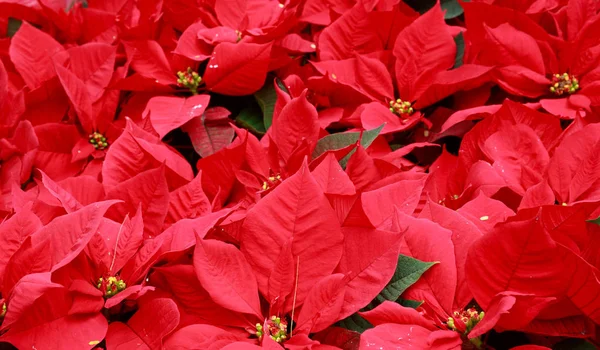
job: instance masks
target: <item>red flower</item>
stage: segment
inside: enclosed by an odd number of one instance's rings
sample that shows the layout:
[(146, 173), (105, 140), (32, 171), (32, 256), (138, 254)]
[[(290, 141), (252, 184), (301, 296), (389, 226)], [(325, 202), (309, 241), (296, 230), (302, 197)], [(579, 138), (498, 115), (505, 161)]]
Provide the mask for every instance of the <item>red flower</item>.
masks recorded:
[(552, 37), (534, 22), (526, 17), (511, 20), (508, 16), (500, 17), (501, 21), (476, 16), (482, 11), (495, 12), (497, 7), (489, 5), (466, 6), (467, 27), (469, 36), (474, 41), (470, 53), (473, 63), (495, 67), (494, 79), (497, 84), (511, 94), (526, 97), (539, 99), (541, 107), (552, 113), (572, 120), (579, 110), (590, 111), (590, 106), (596, 106), (600, 103), (597, 98), (600, 85), (597, 81), (598, 72), (594, 64), (599, 56), (594, 47), (600, 43), (594, 33), (595, 18), (588, 16), (584, 6), (574, 5), (580, 1), (570, 1), (565, 20), (577, 35), (570, 34), (564, 41)]

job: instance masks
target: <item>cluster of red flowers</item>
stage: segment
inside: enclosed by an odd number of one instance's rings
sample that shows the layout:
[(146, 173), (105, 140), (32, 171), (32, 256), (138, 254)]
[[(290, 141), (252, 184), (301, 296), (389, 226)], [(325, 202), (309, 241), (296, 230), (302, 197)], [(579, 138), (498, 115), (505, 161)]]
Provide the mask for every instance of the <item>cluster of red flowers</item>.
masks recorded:
[(600, 4), (594, 0), (441, 0), (424, 8), (424, 1), (356, 0), (0, 0), (0, 345), (22, 349), (438, 349), (588, 349), (599, 342), (600, 306)]

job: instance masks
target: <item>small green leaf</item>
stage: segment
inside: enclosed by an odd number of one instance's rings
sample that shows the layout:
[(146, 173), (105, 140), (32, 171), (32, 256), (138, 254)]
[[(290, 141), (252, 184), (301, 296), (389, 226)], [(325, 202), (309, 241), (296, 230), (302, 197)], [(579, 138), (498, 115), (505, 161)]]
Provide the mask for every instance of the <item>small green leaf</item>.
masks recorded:
[[(325, 136), (318, 141), (312, 155), (313, 159), (318, 157), (327, 151), (340, 149), (356, 143), (360, 137), (360, 132), (350, 132), (346, 133), (338, 133)], [(380, 127), (370, 130), (365, 131), (364, 130), (360, 144), (365, 148), (369, 147), (382, 130), (384, 126), (383, 123)], [(349, 158), (356, 150), (353, 150), (339, 162), (344, 169)]]
[[(463, 9), (457, 0), (441, 0), (441, 8), (446, 11), (445, 14), (445, 19), (451, 19), (459, 16), (463, 14), (464, 10)], [(436, 4), (436, 0), (405, 0), (403, 1), (420, 13), (422, 14), (426, 12), (432, 8)], [(469, 0), (462, 0), (467, 2), (471, 0)]]
[(593, 223), (599, 225), (600, 225), (600, 215), (598, 218), (590, 220), (587, 220), (587, 222)]
[(364, 308), (369, 311), (385, 301), (396, 301), (404, 291), (418, 280), (425, 271), (438, 262), (424, 262), (405, 255), (399, 255), (395, 272), (391, 279), (386, 286), (372, 302)]
[[(269, 129), (272, 123), (274, 108), (277, 98), (277, 94), (274, 86), (271, 79), (267, 79), (267, 84), (260, 90), (254, 94), (254, 96), (263, 113), (264, 129), (267, 130)], [(280, 79), (276, 78), (276, 83), (280, 89), (281, 89), (288, 94), (288, 90)]]
[(404, 299), (401, 298), (396, 301), (396, 302), (401, 305), (405, 307), (409, 307), (415, 309), (422, 305), (424, 302), (425, 301), (420, 301)]
[(441, 2), (441, 6), (443, 10), (446, 10), (445, 17), (445, 19), (451, 19), (459, 16), (463, 14), (464, 12), (463, 8), (462, 7), (457, 0), (442, 0)]
[(8, 19), (7, 37), (13, 37), (20, 27), (23, 21), (10, 17)]
[(426, 12), (434, 6), (436, 2), (435, 0), (404, 0), (405, 4), (406, 3), (415, 10), (422, 14)]
[(239, 115), (235, 119), (237, 124), (242, 127), (258, 135), (263, 135), (266, 131), (264, 127), (263, 120), (263, 115), (260, 109), (254, 105), (250, 105), (240, 111)]
[(358, 314), (356, 313), (336, 323), (336, 325), (343, 328), (363, 334), (362, 333), (369, 328), (373, 328), (373, 325), (365, 319)]
[(454, 39), (456, 46), (457, 52), (456, 50), (455, 62), (453, 68), (454, 69), (455, 69), (463, 65), (464, 58), (465, 44), (464, 37), (462, 33), (459, 33)]
[(593, 350), (597, 348), (594, 345), (582, 339), (578, 339), (570, 338), (571, 339), (566, 339), (555, 344), (552, 348), (554, 350)]
[[(417, 308), (424, 302), (418, 301), (399, 299), (400, 295), (409, 287), (419, 279), (421, 275), (437, 262), (424, 262), (401, 254), (398, 259), (396, 270), (391, 280), (387, 285), (372, 302), (360, 311), (368, 311), (373, 309), (384, 301), (396, 301), (401, 305), (406, 307)], [(370, 323), (358, 314), (356, 313), (338, 322), (337, 326), (360, 333), (364, 332), (365, 330), (373, 327)]]

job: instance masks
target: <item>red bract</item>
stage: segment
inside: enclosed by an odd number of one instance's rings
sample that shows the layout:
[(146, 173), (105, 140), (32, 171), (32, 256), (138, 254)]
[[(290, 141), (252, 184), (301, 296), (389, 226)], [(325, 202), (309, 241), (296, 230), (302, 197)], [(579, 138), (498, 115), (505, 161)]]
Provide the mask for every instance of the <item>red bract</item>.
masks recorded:
[(579, 110), (590, 110), (590, 106), (596, 106), (598, 93), (597, 72), (593, 63), (599, 58), (594, 48), (598, 45), (598, 39), (593, 33), (597, 20), (592, 14), (596, 11), (595, 5), (585, 1), (571, 0), (561, 16), (567, 24), (568, 30), (564, 40), (550, 36), (536, 23), (524, 16), (519, 18), (509, 19), (509, 14), (499, 9), (504, 22), (478, 15), (483, 11), (490, 13), (495, 12), (498, 7), (475, 4), (467, 7), (466, 13), (468, 33), (474, 30), (473, 62), (495, 67), (495, 81), (503, 88), (513, 95), (540, 98), (541, 107), (554, 114), (573, 119)]
[[(502, 225), (498, 225), (492, 232), (479, 240), (469, 251), (469, 257), (481, 262), (491, 259), (485, 263), (471, 265), (467, 270), (467, 278), (477, 301), (481, 305), (489, 305), (497, 292), (512, 291), (527, 294), (536, 297), (541, 301), (545, 298), (545, 307), (538, 308), (540, 322), (549, 328), (544, 328), (535, 321), (536, 315), (531, 316), (532, 323), (518, 326), (529, 328), (534, 332), (556, 335), (584, 336), (593, 329), (589, 322), (598, 316), (593, 301), (600, 287), (597, 277), (598, 273), (597, 268), (586, 261), (579, 255), (575, 243), (579, 238), (563, 236), (558, 228), (576, 220), (577, 216), (571, 214), (573, 219), (561, 217), (559, 213), (553, 213), (553, 208), (543, 208), (539, 211), (528, 211)], [(482, 270), (491, 268), (496, 278), (493, 282), (488, 280), (485, 286), (480, 282)], [(585, 235), (586, 227), (583, 225), (570, 232)], [(492, 243), (496, 253), (492, 255), (485, 253)], [(502, 259), (504, 263), (492, 263), (492, 259)], [(539, 255), (546, 257), (541, 265), (538, 259)], [(497, 240), (498, 235), (502, 235), (503, 240)], [(571, 208), (562, 208), (565, 212)], [(576, 266), (575, 270), (571, 270), (571, 266)], [(544, 289), (539, 289), (543, 282)], [(483, 243), (488, 240), (496, 242)], [(587, 244), (579, 240), (579, 244)], [(549, 327), (553, 323), (556, 327)]]
[(600, 7), (594, 0), (457, 0), (425, 1), (393, 0), (326, 1), (314, 0), (183, 0), (0, 1), (0, 344), (21, 349), (266, 349), (309, 350), (430, 349), (531, 350), (598, 347), (600, 318), (600, 80)]
[[(373, 58), (361, 55), (338, 61), (324, 61), (312, 63), (317, 71), (325, 76), (320, 79), (312, 79), (311, 84), (315, 90), (335, 96), (343, 94), (335, 91), (338, 84), (345, 89), (344, 93), (355, 95), (359, 98), (345, 102), (351, 105), (360, 101), (366, 103), (356, 109), (356, 115), (364, 129), (373, 129), (386, 122), (383, 133), (397, 132), (413, 127), (423, 116), (420, 110), (460, 90), (474, 88), (484, 83), (490, 69), (474, 65), (467, 65), (455, 70), (448, 71), (455, 64), (456, 46), (449, 28), (443, 21), (443, 15), (439, 7), (435, 7), (398, 32), (390, 30), (395, 36), (391, 42), (395, 64), (391, 64), (389, 57), (382, 52)], [(359, 3), (348, 14), (357, 11), (366, 11)], [(392, 15), (403, 16), (400, 10), (393, 10)], [(339, 27), (338, 31), (345, 30), (352, 32), (353, 28)], [(335, 48), (338, 43), (328, 43)], [(396, 79), (392, 85), (392, 75)]]

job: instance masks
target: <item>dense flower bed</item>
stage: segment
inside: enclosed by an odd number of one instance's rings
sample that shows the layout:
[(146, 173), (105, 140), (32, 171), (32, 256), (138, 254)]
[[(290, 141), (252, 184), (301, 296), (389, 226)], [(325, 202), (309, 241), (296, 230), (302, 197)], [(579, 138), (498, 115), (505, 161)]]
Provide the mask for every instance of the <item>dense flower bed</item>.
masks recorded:
[(0, 0), (0, 347), (24, 349), (441, 349), (594, 349), (600, 310), (600, 7), (596, 0), (481, 0), (477, 1), (321, 0), (95, 0), (80, 1)]

